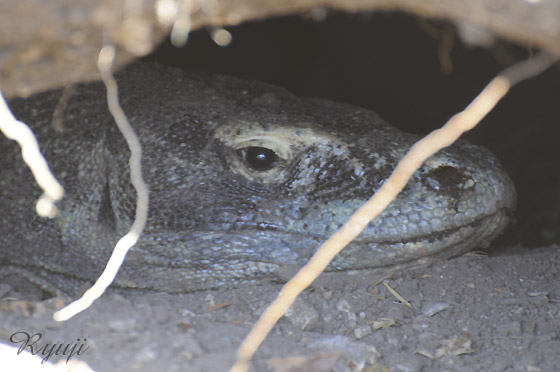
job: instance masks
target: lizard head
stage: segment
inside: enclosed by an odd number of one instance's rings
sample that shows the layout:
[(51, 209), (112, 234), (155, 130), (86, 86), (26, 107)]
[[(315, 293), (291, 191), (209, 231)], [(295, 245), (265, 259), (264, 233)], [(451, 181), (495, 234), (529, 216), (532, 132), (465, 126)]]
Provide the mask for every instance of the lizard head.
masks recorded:
[[(144, 171), (151, 191), (150, 220), (145, 234), (133, 258), (164, 267), (166, 290), (179, 291), (228, 285), (265, 276), (274, 276), (283, 266), (302, 266), (324, 240), (344, 224), (353, 212), (377, 190), (418, 137), (395, 129), (372, 111), (319, 99), (300, 99), (281, 89), (260, 83), (203, 74), (185, 74), (164, 70), (167, 75), (165, 92), (152, 93), (149, 76), (140, 87), (135, 82), (128, 110), (144, 144)], [(515, 204), (515, 192), (511, 182), (497, 161), (488, 151), (461, 141), (434, 155), (416, 172), (403, 191), (329, 266), (330, 270), (392, 269), (435, 260), (487, 245), (507, 224)], [(126, 72), (121, 78), (126, 93)], [(150, 287), (150, 278), (141, 285)]]
[[(283, 274), (303, 265), (316, 250), (334, 232), (384, 183), (399, 160), (419, 137), (399, 131), (369, 110), (324, 100), (298, 98), (283, 89), (260, 83), (201, 73), (187, 73), (153, 64), (134, 64), (118, 75), (121, 103), (141, 141), (143, 174), (150, 190), (149, 221), (137, 245), (128, 254), (116, 282), (118, 286), (181, 292), (228, 286), (265, 277), (284, 278)], [(3, 208), (12, 211), (4, 216), (5, 235), (13, 238), (2, 252), (4, 259), (18, 267), (32, 267), (40, 285), (46, 280), (67, 293), (78, 287), (81, 280), (96, 280), (116, 241), (128, 231), (135, 214), (136, 194), (130, 183), (127, 146), (106, 106), (104, 85), (97, 83), (79, 85), (70, 97), (62, 100), (59, 92), (50, 92), (12, 104), (19, 118), (35, 124), (43, 152), (67, 191), (54, 222), (31, 215), (33, 198), (21, 198), (13, 204), (11, 195), (33, 195), (31, 177), (15, 166), (19, 154), (15, 146), (3, 151)], [(487, 245), (507, 224), (515, 204), (515, 190), (497, 160), (488, 151), (461, 141), (433, 155), (413, 176), (399, 196), (364, 231), (332, 261), (328, 269), (382, 275), (402, 267), (426, 263)], [(11, 229), (17, 225), (30, 229)]]

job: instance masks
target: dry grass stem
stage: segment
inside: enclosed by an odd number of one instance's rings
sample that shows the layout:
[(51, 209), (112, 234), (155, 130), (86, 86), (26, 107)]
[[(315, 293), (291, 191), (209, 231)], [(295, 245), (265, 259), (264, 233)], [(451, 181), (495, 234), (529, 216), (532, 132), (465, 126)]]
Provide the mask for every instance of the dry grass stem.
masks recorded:
[(388, 284), (385, 282), (383, 282), (384, 285), (389, 292), (402, 303), (411, 309), (413, 308), (411, 304), (394, 289)]
[(271, 329), (291, 305), (297, 296), (313, 282), (323, 271), (334, 257), (339, 252), (359, 234), (372, 219), (379, 215), (405, 186), (415, 170), (419, 168), (426, 159), (441, 149), (453, 143), (462, 133), (473, 128), (498, 102), (508, 91), (512, 85), (524, 79), (537, 75), (556, 61), (556, 57), (543, 52), (534, 58), (517, 63), (496, 76), (466, 108), (452, 117), (443, 127), (432, 132), (412, 146), (408, 152), (400, 161), (391, 175), (374, 195), (352, 215), (350, 219), (322, 245), (303, 268), (289, 281), (285, 284), (275, 301), (266, 309), (238, 349), (237, 359), (230, 372), (247, 372), (250, 360)]

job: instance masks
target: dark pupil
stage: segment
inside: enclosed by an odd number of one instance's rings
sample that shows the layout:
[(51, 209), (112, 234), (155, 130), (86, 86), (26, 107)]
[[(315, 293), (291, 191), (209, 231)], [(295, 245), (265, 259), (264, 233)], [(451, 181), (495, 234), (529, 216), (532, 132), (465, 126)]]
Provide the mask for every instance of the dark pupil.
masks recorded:
[(245, 152), (245, 160), (248, 166), (253, 169), (258, 171), (262, 171), (267, 170), (273, 166), (277, 159), (276, 154), (271, 150), (267, 148), (259, 147), (248, 147)]

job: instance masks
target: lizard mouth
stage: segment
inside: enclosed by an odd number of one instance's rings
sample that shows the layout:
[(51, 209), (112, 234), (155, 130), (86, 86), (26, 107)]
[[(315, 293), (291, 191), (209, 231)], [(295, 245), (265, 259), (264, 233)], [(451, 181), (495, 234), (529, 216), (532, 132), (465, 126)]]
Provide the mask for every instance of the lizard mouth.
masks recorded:
[[(147, 234), (129, 253), (136, 262), (141, 262), (146, 269), (140, 273), (133, 270), (128, 272), (126, 265), (122, 268), (138, 288), (152, 289), (155, 279), (165, 275), (166, 286), (164, 290), (171, 293), (192, 291), (227, 286), (269, 278), (285, 281), (293, 270), (302, 267), (328, 237), (268, 229), (261, 225), (261, 229), (220, 231), (212, 230), (175, 233)], [(490, 215), (485, 216), (459, 227), (411, 238), (376, 241), (361, 239), (354, 240), (334, 258), (327, 268), (327, 272), (338, 271), (355, 272), (374, 280), (403, 268), (419, 265), (426, 265), (485, 245), (497, 235), (509, 221), (510, 209), (503, 208)], [(130, 287), (128, 280), (116, 285)]]
[[(192, 262), (219, 262), (238, 261), (265, 262), (281, 264), (304, 264), (330, 235), (326, 234), (321, 235), (299, 232), (283, 228), (275, 224), (264, 223), (238, 224), (233, 225), (213, 224), (204, 229), (200, 228), (187, 232), (148, 234), (149, 238), (143, 238), (137, 249), (149, 251), (155, 258), (153, 245), (157, 245), (161, 264), (152, 260), (152, 265), (190, 267)], [(498, 235), (511, 219), (511, 209), (501, 208), (492, 214), (483, 216), (460, 226), (453, 226), (447, 229), (414, 236), (395, 236), (378, 240), (359, 236), (335, 257), (331, 266), (334, 270), (347, 270), (390, 265), (399, 261), (407, 261), (436, 254), (445, 257), (453, 256), (486, 244)], [(183, 250), (189, 250), (189, 258), (177, 262), (171, 258)], [(186, 257), (182, 252), (179, 257)]]

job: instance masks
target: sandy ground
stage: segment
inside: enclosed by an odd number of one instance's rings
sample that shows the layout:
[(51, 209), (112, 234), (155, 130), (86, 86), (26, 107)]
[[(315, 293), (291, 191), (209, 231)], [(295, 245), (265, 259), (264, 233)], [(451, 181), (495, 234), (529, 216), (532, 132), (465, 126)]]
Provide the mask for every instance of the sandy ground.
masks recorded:
[[(552, 246), (533, 250), (507, 249), (489, 257), (472, 253), (425, 268), (408, 269), (377, 285), (366, 275), (355, 276), (339, 273), (319, 280), (299, 298), (286, 317), (280, 321), (254, 358), (251, 371), (303, 371), (310, 372), (333, 371), (555, 371), (560, 363), (560, 246)], [(60, 304), (61, 298), (37, 302), (14, 300), (8, 288), (3, 287), (4, 297), (0, 302), (0, 337), (3, 343), (15, 347), (0, 349), (4, 365), (11, 360), (9, 371), (22, 370), (24, 355), (16, 354), (21, 344), (9, 340), (43, 332), (43, 337), (37, 341), (35, 351), (44, 358), (46, 344), (70, 345), (65, 355), (51, 356), (48, 361), (66, 360), (73, 345), (75, 354), (69, 359), (85, 361), (97, 372), (126, 371), (227, 371), (233, 362), (236, 349), (253, 324), (282, 286), (278, 283), (261, 283), (230, 290), (209, 291), (183, 295), (171, 295), (163, 293), (110, 293), (94, 304), (93, 308), (64, 323), (56, 323), (51, 318), (53, 308)], [(46, 371), (47, 366), (37, 359), (26, 370)], [(402, 303), (388, 290), (387, 285), (408, 301), (409, 305)]]

